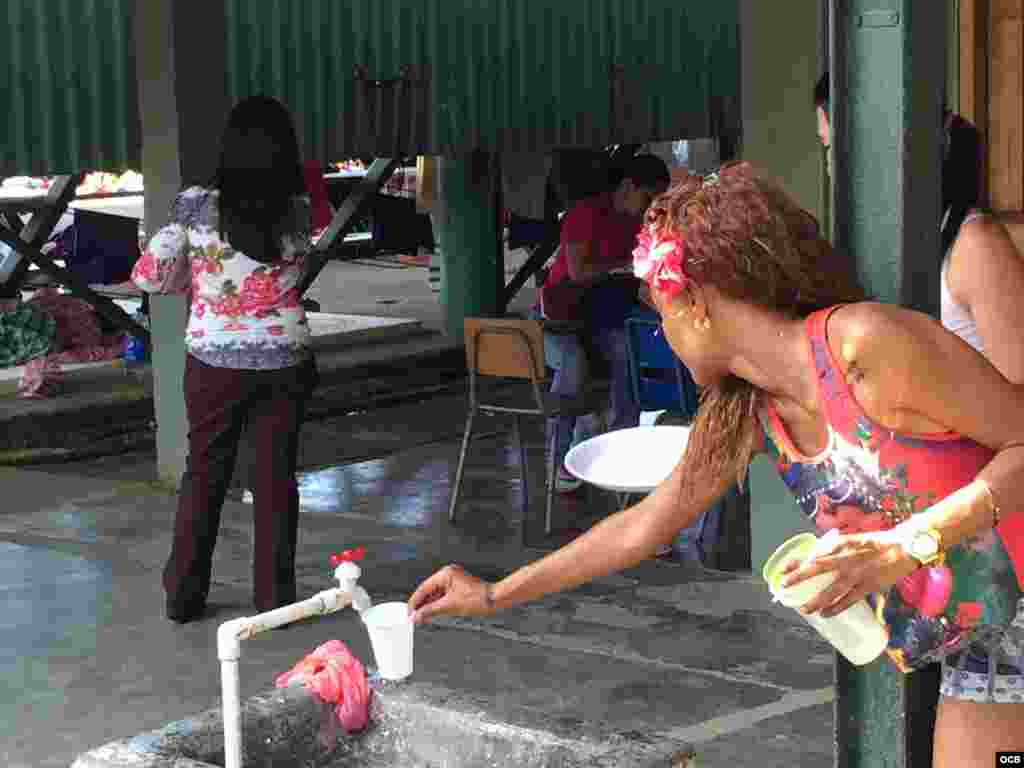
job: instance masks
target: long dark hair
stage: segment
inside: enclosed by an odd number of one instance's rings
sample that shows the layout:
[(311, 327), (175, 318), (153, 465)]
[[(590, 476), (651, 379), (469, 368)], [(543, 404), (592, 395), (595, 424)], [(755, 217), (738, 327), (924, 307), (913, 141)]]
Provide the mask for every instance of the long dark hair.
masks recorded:
[[(797, 205), (777, 185), (756, 174), (746, 163), (723, 167), (717, 180), (704, 180), (694, 177), (673, 186), (647, 210), (647, 225), (657, 231), (666, 231), (684, 240), (688, 257), (687, 271), (697, 283), (713, 285), (723, 294), (797, 319), (837, 304), (860, 302), (866, 296), (853, 271), (821, 235), (816, 219)], [(735, 476), (742, 483), (755, 445), (757, 415), (762, 395), (752, 384), (733, 375), (705, 389), (685, 454), (691, 468), (709, 468), (715, 477)], [(696, 471), (684, 480), (684, 493), (695, 491), (690, 479), (701, 476)]]
[(945, 256), (955, 240), (961, 225), (970, 211), (981, 204), (981, 173), (982, 149), (979, 131), (974, 125), (958, 115), (947, 112), (945, 116), (945, 143), (942, 170), (942, 209), (943, 223), (941, 231), (941, 258)]
[(219, 164), (213, 184), (219, 192), (220, 231), (234, 249), (261, 263), (272, 263), (281, 257), (281, 238), (298, 229), (294, 197), (306, 193), (296, 132), (290, 114), (280, 102), (266, 96), (253, 96), (240, 101), (231, 111), (223, 134)]

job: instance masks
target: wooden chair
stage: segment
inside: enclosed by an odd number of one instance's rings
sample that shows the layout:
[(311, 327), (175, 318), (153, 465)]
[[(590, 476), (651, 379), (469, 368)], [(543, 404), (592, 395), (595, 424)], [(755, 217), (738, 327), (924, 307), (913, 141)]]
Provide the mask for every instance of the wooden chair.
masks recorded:
[[(523, 538), (525, 544), (528, 507), (528, 469), (521, 422), (524, 416), (545, 419), (561, 415), (582, 416), (599, 409), (600, 391), (589, 392), (580, 398), (568, 398), (546, 393), (548, 382), (545, 374), (543, 329), (541, 323), (533, 320), (480, 318), (472, 317), (464, 320), (465, 344), (469, 377), (469, 402), (465, 429), (449, 507), (449, 522), (455, 522), (465, 463), (477, 413), (509, 414), (514, 416), (514, 432), (519, 447), (523, 513)], [(529, 397), (524, 404), (522, 397), (490, 402), (481, 401), (479, 381), (481, 377), (529, 382)], [(557, 437), (553, 430), (548, 448), (545, 523), (545, 534), (551, 534), (555, 475), (555, 444)]]

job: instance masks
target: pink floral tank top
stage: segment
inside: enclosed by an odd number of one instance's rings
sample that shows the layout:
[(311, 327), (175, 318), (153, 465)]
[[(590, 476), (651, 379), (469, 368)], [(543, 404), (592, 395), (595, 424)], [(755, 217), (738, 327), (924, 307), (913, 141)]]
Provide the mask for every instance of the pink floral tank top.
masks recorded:
[[(835, 307), (812, 314), (805, 323), (828, 427), (828, 445), (818, 456), (808, 457), (796, 450), (777, 412), (768, 404), (760, 415), (766, 448), (776, 463), (780, 475), (805, 514), (813, 520), (820, 535), (835, 528), (844, 534), (888, 529), (971, 482), (994, 455), (993, 450), (955, 433), (913, 434), (893, 432), (872, 421), (854, 397), (827, 343), (826, 324)], [(1007, 515), (999, 528), (948, 550), (945, 566), (920, 570), (872, 603), (890, 629), (889, 655), (899, 668), (907, 670), (939, 659), (986, 634), (996, 637), (1013, 620), (1022, 594), (1018, 575), (1024, 575), (1024, 536), (1017, 515)]]

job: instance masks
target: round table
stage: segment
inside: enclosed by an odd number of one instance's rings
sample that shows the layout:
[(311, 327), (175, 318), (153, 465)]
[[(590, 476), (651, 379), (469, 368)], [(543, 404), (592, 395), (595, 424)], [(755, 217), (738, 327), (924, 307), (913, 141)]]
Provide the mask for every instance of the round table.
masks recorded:
[(603, 489), (630, 495), (650, 492), (668, 477), (677, 465), (685, 450), (690, 432), (690, 427), (662, 425), (658, 426), (644, 426), (607, 432), (574, 446), (567, 454), (564, 463), (567, 470), (578, 479)]
[[(565, 457), (564, 466), (576, 478), (595, 486), (618, 493), (620, 508), (625, 509), (632, 495), (649, 493), (671, 475), (685, 451), (690, 432), (690, 427), (662, 425), (631, 428), (604, 433), (574, 446)], [(666, 545), (658, 549), (658, 557), (671, 553), (672, 548)]]

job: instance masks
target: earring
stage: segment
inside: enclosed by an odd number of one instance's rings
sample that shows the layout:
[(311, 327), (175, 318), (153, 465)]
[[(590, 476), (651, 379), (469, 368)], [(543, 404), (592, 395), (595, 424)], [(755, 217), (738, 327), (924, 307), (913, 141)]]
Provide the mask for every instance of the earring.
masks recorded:
[(700, 320), (695, 319), (693, 323), (694, 330), (698, 331), (702, 330), (702, 324)]
[(709, 317), (705, 317), (701, 324), (701, 330), (708, 331), (711, 327), (711, 322)]

